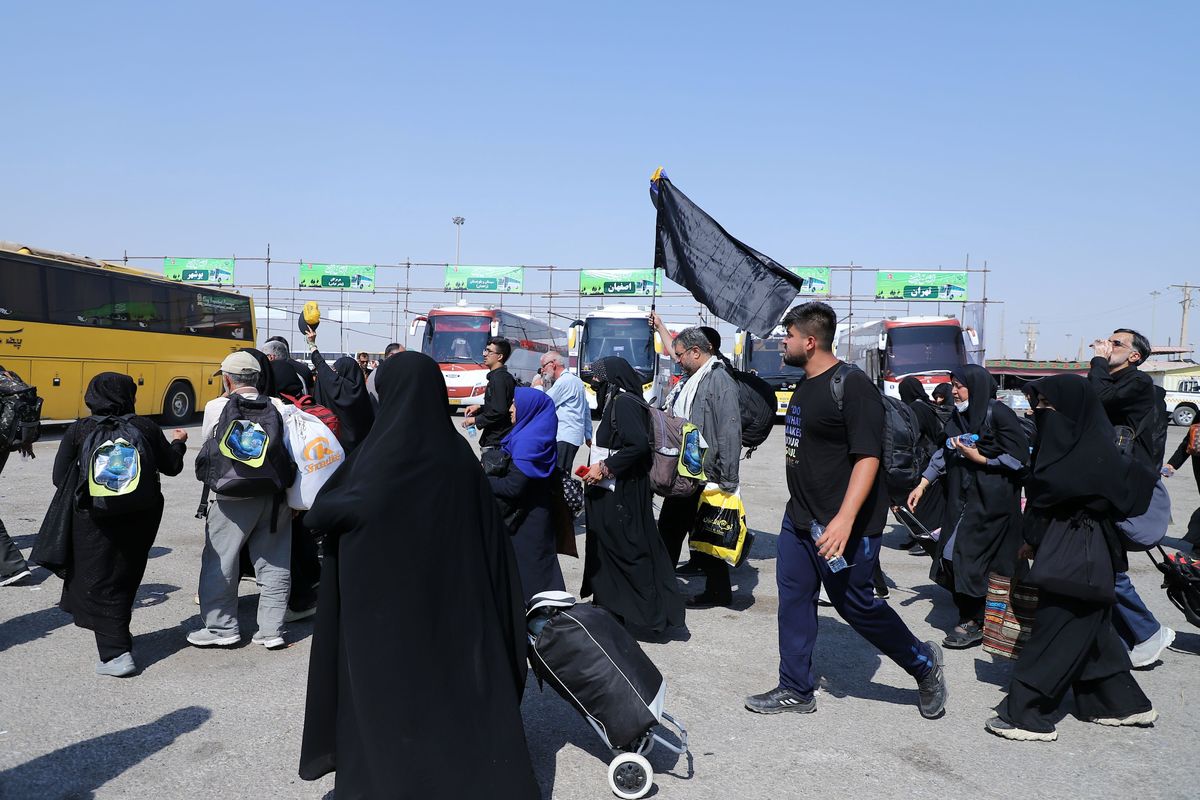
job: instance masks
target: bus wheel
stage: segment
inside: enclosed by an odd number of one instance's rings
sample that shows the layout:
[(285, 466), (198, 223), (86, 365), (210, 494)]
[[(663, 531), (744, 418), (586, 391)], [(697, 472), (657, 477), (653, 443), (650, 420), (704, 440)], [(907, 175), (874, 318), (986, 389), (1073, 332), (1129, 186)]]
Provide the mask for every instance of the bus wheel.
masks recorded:
[(189, 384), (185, 381), (175, 381), (169, 387), (164, 404), (163, 415), (164, 421), (169, 425), (182, 425), (190, 421), (194, 411), (194, 397)]

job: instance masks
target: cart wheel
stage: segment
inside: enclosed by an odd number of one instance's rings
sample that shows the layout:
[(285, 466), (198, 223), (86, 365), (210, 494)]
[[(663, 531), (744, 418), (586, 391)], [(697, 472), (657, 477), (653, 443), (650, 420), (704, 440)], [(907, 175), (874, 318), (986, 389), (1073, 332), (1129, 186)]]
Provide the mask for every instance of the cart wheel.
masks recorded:
[(648, 761), (640, 755), (633, 753), (623, 753), (611, 762), (608, 773), (610, 787), (614, 794), (624, 800), (637, 800), (645, 796), (653, 785), (653, 771)]

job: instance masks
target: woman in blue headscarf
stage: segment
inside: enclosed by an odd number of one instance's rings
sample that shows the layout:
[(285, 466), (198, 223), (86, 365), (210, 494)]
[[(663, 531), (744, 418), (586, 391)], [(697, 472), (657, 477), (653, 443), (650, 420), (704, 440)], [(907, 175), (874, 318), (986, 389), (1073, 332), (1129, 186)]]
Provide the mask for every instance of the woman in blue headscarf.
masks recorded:
[(525, 602), (536, 593), (553, 590), (565, 591), (565, 583), (558, 563), (552, 513), (555, 485), (557, 418), (554, 405), (544, 392), (531, 388), (519, 387), (515, 390), (513, 408), (513, 429), (502, 439), (501, 448), (508, 458), (486, 459), (484, 465), (493, 491), (512, 537)]

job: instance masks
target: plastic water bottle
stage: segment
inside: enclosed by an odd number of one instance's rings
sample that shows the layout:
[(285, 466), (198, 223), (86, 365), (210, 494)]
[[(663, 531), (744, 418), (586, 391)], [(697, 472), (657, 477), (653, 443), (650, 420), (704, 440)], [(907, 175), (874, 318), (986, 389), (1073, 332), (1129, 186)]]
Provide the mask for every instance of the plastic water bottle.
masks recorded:
[(477, 435), (477, 427), (474, 425), (472, 425), (467, 428), (467, 434), (470, 439), (475, 439)]
[[(827, 563), (829, 570), (833, 573), (837, 573), (850, 566), (841, 555), (827, 558)], [(813, 541), (815, 542), (825, 533), (825, 527), (814, 520), (813, 520), (810, 526), (810, 530)]]
[(960, 442), (965, 446), (974, 446), (980, 439), (979, 435), (975, 434), (963, 434), (956, 437), (951, 437), (946, 440), (946, 445), (947, 449), (955, 449), (956, 442)]

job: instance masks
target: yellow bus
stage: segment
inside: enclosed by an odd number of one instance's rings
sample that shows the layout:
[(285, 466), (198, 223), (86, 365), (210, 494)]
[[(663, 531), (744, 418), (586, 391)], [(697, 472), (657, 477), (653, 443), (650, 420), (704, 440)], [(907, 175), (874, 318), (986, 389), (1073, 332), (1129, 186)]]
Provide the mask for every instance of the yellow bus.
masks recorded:
[(227, 353), (255, 344), (254, 309), (250, 298), (232, 291), (183, 285), (146, 271), (0, 241), (0, 365), (16, 372), (44, 398), (43, 422), (71, 421), (89, 414), (82, 397), (93, 375), (110, 370), (130, 375), (137, 385), (136, 412), (143, 415), (161, 415), (167, 425), (186, 423), (204, 403), (220, 395), (221, 381), (211, 376)]

